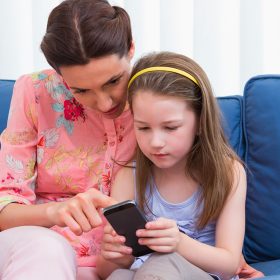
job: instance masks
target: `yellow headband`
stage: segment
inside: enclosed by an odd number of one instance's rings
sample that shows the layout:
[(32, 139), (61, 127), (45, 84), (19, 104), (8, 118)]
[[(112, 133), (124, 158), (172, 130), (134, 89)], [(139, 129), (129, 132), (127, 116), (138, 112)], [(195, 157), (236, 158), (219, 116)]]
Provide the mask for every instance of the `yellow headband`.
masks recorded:
[(171, 72), (179, 74), (189, 79), (199, 86), (198, 82), (197, 81), (192, 75), (182, 70), (176, 68), (170, 67), (156, 66), (158, 67), (151, 67), (143, 69), (135, 74), (129, 81), (128, 85), (128, 89), (132, 83), (136, 78), (145, 73), (157, 71), (160, 71)]

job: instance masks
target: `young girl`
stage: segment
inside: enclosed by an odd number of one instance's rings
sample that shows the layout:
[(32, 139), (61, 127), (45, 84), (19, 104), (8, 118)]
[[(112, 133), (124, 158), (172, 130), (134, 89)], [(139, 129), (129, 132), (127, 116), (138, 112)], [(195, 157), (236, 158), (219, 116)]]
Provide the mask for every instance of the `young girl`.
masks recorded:
[[(101, 277), (105, 278), (113, 271), (108, 279), (239, 279), (235, 276), (240, 260), (244, 234), (246, 182), (244, 169), (237, 156), (227, 143), (221, 127), (218, 108), (206, 75), (197, 63), (182, 55), (165, 52), (149, 55), (140, 59), (134, 68), (128, 85), (129, 101), (134, 119), (134, 128), (138, 144), (135, 168), (124, 168), (119, 173), (112, 188), (111, 195), (117, 200), (135, 199), (149, 221), (145, 228), (136, 232), (140, 243), (153, 249), (156, 253), (135, 260), (131, 254), (132, 250), (124, 245), (125, 238), (116, 234), (109, 225), (105, 229), (102, 248), (102, 254), (99, 258), (97, 268)], [(123, 270), (133, 265), (131, 270)]]

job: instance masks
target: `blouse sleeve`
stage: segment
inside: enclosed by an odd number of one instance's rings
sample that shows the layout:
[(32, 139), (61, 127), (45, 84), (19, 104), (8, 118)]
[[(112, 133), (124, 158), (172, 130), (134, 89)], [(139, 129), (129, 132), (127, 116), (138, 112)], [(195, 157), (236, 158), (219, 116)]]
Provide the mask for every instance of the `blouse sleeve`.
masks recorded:
[(11, 102), (7, 127), (3, 132), (0, 139), (1, 143), (0, 158), (0, 211), (7, 205), (10, 203), (33, 204), (36, 197), (34, 192), (36, 184), (36, 158), (37, 134), (37, 121), (36, 88), (31, 77), (26, 75), (19, 78), (15, 84), (13, 95)]

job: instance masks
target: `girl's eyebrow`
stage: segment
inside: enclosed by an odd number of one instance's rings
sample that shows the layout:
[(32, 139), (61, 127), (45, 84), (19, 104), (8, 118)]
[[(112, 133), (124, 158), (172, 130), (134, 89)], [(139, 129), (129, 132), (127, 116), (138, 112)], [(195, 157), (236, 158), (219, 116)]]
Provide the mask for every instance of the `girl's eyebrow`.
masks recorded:
[[(172, 123), (178, 123), (178, 124), (182, 122), (182, 120), (176, 119), (173, 120), (163, 121), (162, 124), (172, 124), (170, 123), (174, 124)], [(134, 119), (134, 122), (142, 124), (148, 124), (145, 122), (140, 120)]]

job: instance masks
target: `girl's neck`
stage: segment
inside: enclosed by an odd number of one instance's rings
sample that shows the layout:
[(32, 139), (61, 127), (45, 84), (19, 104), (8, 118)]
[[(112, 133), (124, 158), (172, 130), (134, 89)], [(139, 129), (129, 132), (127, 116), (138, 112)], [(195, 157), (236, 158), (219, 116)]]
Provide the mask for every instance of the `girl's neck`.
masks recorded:
[(186, 172), (184, 168), (180, 170), (176, 169), (161, 169), (154, 166), (153, 170), (153, 174), (154, 180), (158, 190), (161, 195), (167, 202), (174, 203), (179, 203), (187, 200), (197, 189), (199, 184), (189, 176)]

